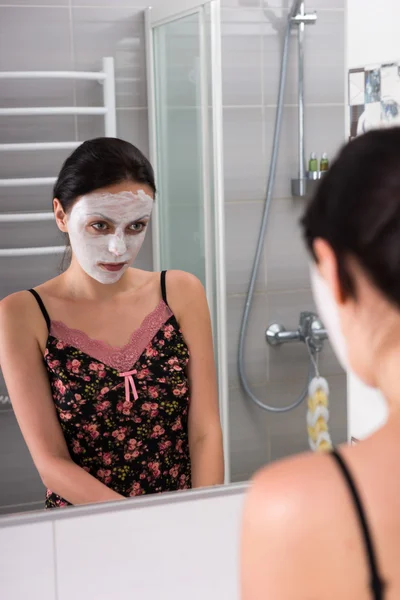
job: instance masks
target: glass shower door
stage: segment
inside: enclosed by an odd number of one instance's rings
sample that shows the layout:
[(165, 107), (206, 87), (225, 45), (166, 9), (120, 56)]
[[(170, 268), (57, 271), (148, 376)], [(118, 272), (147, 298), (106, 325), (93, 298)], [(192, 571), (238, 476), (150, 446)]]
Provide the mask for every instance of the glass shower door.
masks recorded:
[(222, 147), (222, 113), (220, 31), (220, 9), (219, 0), (204, 2), (172, 0), (165, 7), (148, 9), (146, 16), (149, 119), (151, 161), (155, 168), (158, 191), (153, 218), (153, 258), (155, 270), (176, 269), (187, 271), (197, 276), (205, 287), (211, 313), (218, 372), (221, 415), (224, 432), (227, 480), (229, 471), (227, 395), (226, 322), (223, 172)]

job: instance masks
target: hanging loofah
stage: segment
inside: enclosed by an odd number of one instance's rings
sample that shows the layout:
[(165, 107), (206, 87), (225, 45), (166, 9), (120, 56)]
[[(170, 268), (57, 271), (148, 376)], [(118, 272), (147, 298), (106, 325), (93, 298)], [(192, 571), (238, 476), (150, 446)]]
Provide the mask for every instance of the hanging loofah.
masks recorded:
[(330, 451), (333, 447), (328, 427), (329, 417), (329, 386), (327, 380), (321, 377), (314, 377), (310, 383), (309, 388), (308, 404), (307, 423), (310, 449), (316, 452)]

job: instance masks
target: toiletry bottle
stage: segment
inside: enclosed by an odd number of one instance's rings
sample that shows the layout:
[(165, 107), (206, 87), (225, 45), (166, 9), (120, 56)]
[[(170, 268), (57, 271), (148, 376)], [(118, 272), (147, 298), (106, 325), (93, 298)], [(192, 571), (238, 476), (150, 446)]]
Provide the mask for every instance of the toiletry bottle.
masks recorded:
[(310, 156), (309, 165), (309, 178), (312, 179), (317, 179), (318, 177), (318, 163), (317, 156), (315, 152), (312, 152)]
[(321, 173), (326, 172), (329, 168), (329, 162), (327, 153), (323, 153), (322, 156), (320, 163), (320, 171)]

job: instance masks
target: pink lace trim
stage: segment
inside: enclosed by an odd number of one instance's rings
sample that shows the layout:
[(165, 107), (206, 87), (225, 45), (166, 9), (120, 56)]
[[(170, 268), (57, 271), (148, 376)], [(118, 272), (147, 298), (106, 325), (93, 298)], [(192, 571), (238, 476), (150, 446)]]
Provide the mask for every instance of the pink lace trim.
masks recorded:
[(91, 338), (87, 334), (80, 330), (71, 329), (60, 321), (52, 321), (51, 324), (50, 334), (61, 342), (74, 347), (97, 360), (121, 372), (130, 370), (137, 361), (157, 333), (173, 314), (169, 307), (162, 300), (157, 307), (150, 314), (146, 316), (141, 325), (137, 330), (133, 332), (128, 343), (122, 347), (115, 347), (105, 342)]

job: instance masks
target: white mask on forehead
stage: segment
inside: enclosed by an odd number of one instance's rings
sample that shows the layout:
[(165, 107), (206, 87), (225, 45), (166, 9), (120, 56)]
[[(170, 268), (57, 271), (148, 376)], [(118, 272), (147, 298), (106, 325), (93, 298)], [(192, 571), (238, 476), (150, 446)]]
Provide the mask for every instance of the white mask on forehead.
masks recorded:
[(347, 344), (342, 332), (341, 327), (338, 308), (330, 290), (327, 284), (320, 274), (315, 264), (310, 265), (311, 282), (313, 294), (318, 313), (327, 331), (330, 342), (338, 360), (344, 370), (348, 370), (349, 366), (347, 356)]
[[(154, 200), (142, 190), (134, 194), (130, 192), (122, 192), (115, 194), (106, 193), (100, 194), (95, 193), (84, 196), (75, 203), (68, 218), (68, 232), (73, 252), (82, 269), (91, 277), (103, 284), (112, 284), (118, 281), (133, 262), (138, 254), (144, 240), (146, 227), (139, 233), (135, 233), (135, 225), (143, 219), (147, 221), (150, 217)], [(124, 263), (122, 268), (116, 271), (109, 271), (101, 265), (115, 265)], [(92, 226), (101, 222), (97, 229)]]

